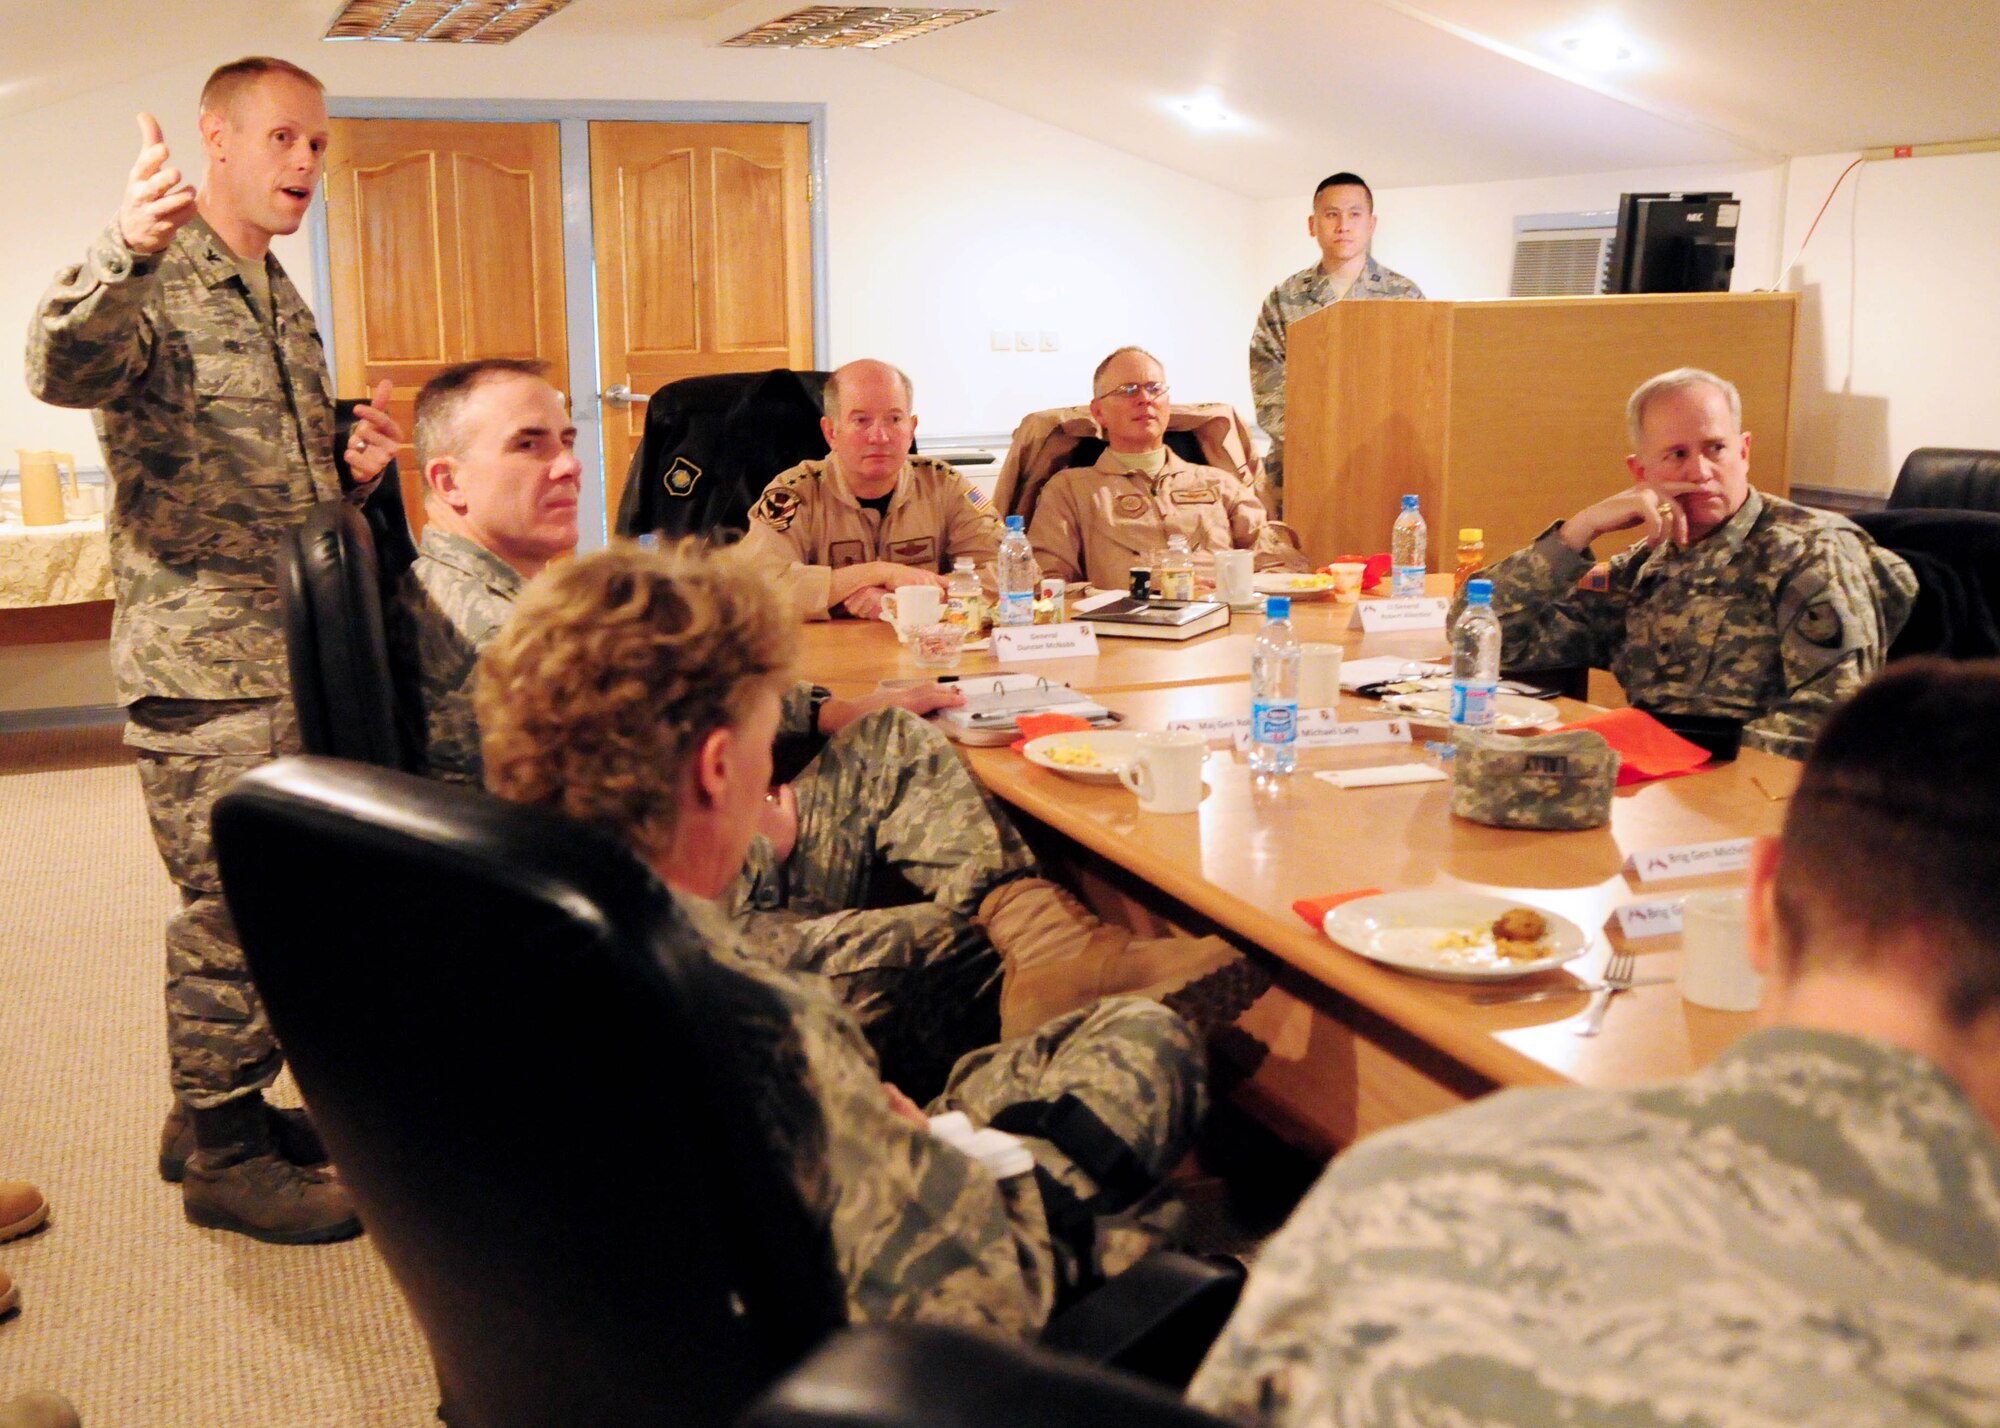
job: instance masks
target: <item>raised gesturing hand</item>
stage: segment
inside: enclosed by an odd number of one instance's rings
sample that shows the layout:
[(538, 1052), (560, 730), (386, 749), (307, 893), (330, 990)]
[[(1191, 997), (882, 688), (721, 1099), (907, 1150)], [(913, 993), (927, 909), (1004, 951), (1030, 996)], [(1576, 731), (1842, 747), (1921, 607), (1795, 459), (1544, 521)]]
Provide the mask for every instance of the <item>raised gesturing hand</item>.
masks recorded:
[(126, 246), (135, 253), (150, 254), (163, 250), (196, 210), (196, 191), (184, 181), (180, 170), (170, 164), (168, 149), (158, 122), (147, 112), (137, 116), (143, 144), (129, 177), (118, 214), (119, 233)]

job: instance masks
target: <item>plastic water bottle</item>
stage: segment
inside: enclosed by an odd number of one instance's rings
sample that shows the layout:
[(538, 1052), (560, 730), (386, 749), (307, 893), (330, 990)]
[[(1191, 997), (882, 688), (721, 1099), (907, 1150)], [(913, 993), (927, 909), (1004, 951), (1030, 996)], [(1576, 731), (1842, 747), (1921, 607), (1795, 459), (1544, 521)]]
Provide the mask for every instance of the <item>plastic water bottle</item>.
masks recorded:
[(946, 622), (964, 627), (964, 639), (977, 639), (983, 632), (985, 621), (984, 594), (971, 557), (958, 555), (954, 560), (954, 568), (948, 579)]
[(1186, 536), (1176, 534), (1169, 536), (1165, 553), (1158, 565), (1164, 599), (1170, 601), (1193, 601), (1195, 592), (1195, 577), (1193, 563)]
[(1006, 519), (1006, 533), (998, 549), (997, 562), (998, 593), (996, 624), (1000, 626), (1027, 626), (1033, 624), (1033, 607), (1039, 570), (1024, 528), (1024, 517), (1010, 514)]
[(1491, 728), (1496, 721), (1496, 687), (1499, 676), (1502, 630), (1492, 607), (1492, 581), (1474, 577), (1466, 586), (1466, 604), (1452, 631), (1452, 668), (1450, 700), (1450, 720), (1455, 727)]
[(1392, 596), (1396, 598), (1421, 597), (1424, 593), (1426, 567), (1427, 526), (1419, 510), (1419, 497), (1413, 494), (1402, 496), (1402, 509), (1395, 521), (1392, 532)]
[(1296, 766), (1301, 650), (1290, 620), (1290, 597), (1273, 595), (1266, 600), (1266, 622), (1253, 643), (1251, 657), (1252, 724), (1248, 765), (1257, 773), (1289, 774)]

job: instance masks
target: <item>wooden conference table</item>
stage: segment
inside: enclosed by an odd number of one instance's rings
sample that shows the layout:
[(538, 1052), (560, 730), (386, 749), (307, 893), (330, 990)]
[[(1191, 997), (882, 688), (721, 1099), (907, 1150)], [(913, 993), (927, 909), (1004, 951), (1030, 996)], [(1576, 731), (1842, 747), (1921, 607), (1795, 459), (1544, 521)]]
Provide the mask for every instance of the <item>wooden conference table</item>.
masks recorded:
[[(1239, 1023), (1269, 1048), (1237, 1098), (1281, 1135), (1326, 1154), (1369, 1131), (1453, 1105), (1499, 1086), (1551, 1084), (1623, 1085), (1686, 1073), (1750, 1028), (1753, 1017), (1688, 1006), (1672, 982), (1636, 988), (1613, 999), (1599, 1037), (1573, 1034), (1588, 997), (1581, 992), (1517, 1006), (1476, 1007), (1470, 996), (1495, 987), (1431, 980), (1382, 967), (1334, 944), (1290, 909), (1293, 900), (1359, 889), (1474, 889), (1546, 907), (1573, 920), (1594, 939), (1583, 959), (1508, 987), (1569, 987), (1598, 975), (1619, 935), (1612, 908), (1740, 881), (1740, 873), (1642, 885), (1626, 864), (1635, 852), (1777, 832), (1798, 767), (1755, 750), (1705, 772), (1620, 788), (1608, 827), (1580, 832), (1501, 831), (1451, 816), (1448, 782), (1343, 790), (1308, 775), (1315, 769), (1424, 759), (1422, 743), (1303, 752), (1292, 778), (1255, 780), (1236, 750), (1212, 746), (1201, 811), (1184, 815), (1143, 814), (1123, 787), (1084, 783), (1034, 765), (1006, 747), (963, 749), (983, 784), (1014, 809), (1044, 857), (1081, 884), (1097, 909), (1141, 929), (1217, 930), (1260, 953), (1277, 984)], [(1017, 667), (1066, 681), (1126, 716), (1127, 729), (1163, 728), (1170, 719), (1247, 713), (1249, 648), (1262, 617), (1238, 614), (1230, 627), (1183, 643), (1105, 638), (1095, 659), (1041, 661)], [(846, 696), (920, 673), (885, 623), (837, 621), (807, 627), (800, 672)], [(1437, 659), (1446, 648), (1442, 630), (1365, 637), (1347, 627), (1354, 607), (1313, 600), (1293, 607), (1300, 639), (1340, 641), (1350, 658), (1378, 654)], [(1640, 977), (1677, 972), (1679, 937), (1635, 939)], [(1343, 695), (1342, 718), (1383, 717), (1379, 704)], [(989, 652), (965, 655), (961, 677), (999, 669)], [(1591, 706), (1562, 701), (1566, 714), (1585, 714)]]

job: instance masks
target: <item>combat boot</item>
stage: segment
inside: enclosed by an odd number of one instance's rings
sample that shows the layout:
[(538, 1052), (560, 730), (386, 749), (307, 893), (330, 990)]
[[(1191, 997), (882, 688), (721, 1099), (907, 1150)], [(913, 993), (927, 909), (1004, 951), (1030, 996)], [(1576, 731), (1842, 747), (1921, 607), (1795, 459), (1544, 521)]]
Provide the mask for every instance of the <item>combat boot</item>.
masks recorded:
[(20, 1307), (20, 1290), (5, 1269), (0, 1269), (0, 1317), (8, 1316)]
[[(279, 1153), (295, 1165), (313, 1167), (325, 1165), (329, 1159), (323, 1143), (306, 1110), (273, 1106), (258, 1097)], [(196, 1148), (193, 1121), (184, 1103), (176, 1098), (162, 1129), (158, 1159), (159, 1175), (169, 1183), (181, 1184), (188, 1160)]]
[(1027, 1035), (1051, 1019), (1109, 995), (1130, 994), (1165, 1000), (1217, 975), (1247, 966), (1242, 954), (1218, 937), (1140, 938), (1123, 929), (1105, 925), (1067, 891), (1041, 878), (1016, 878), (987, 894), (978, 916), (1007, 968), (1001, 994), (1001, 1039)]
[(45, 1391), (34, 1391), (20, 1395), (0, 1406), (0, 1428), (80, 1428), (80, 1418), (74, 1406), (61, 1395)]
[(48, 1219), (48, 1204), (41, 1192), (34, 1186), (25, 1182), (0, 1182), (0, 1242), (15, 1239), (39, 1229)]
[(184, 1215), (194, 1225), (227, 1230), (272, 1244), (311, 1244), (344, 1240), (360, 1233), (362, 1227), (350, 1196), (331, 1169), (295, 1166), (278, 1150), (261, 1097), (252, 1095), (212, 1108), (192, 1109), (196, 1148), (186, 1163), (182, 1187)]

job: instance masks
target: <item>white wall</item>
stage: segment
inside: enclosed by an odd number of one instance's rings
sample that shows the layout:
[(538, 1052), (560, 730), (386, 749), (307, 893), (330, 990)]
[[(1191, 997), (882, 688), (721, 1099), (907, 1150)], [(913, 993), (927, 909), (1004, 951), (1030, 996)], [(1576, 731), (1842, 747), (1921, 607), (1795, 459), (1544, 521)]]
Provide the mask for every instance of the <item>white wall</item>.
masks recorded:
[[(301, 56), (338, 96), (825, 102), (830, 364), (867, 354), (898, 361), (917, 381), (926, 435), (1004, 434), (1028, 410), (1087, 399), (1090, 370), (1106, 351), (1133, 341), (1158, 351), (1185, 398), (1249, 403), (1241, 348), (1261, 290), (1250, 260), (1253, 204), (1241, 197), (862, 56), (725, 51), (652, 38), (644, 50), (559, 40), (553, 33), (538, 45), (484, 49), (364, 45), (327, 46)], [(207, 65), (159, 71), (0, 123), (0, 182), (17, 206), (0, 244), (0, 308), (25, 323), (51, 273), (81, 256), (89, 236), (112, 215), (136, 146), (135, 110), (159, 114), (179, 159), (197, 158), (191, 109)], [(95, 451), (86, 418), (42, 407), (24, 395), (19, 347), (0, 343), (0, 429), (10, 445)], [(992, 328), (1059, 332), (1058, 353), (992, 352)], [(277, 247), (293, 277), (309, 287), (310, 265), (302, 236)]]
[[(1904, 457), (1917, 446), (2000, 448), (2000, 272), (1994, 236), (2000, 229), (2000, 152), (1865, 163), (1846, 178), (1785, 286), (1803, 293), (1799, 397), (1795, 409), (1794, 482), (1886, 494)], [(1791, 161), (1784, 252), (1793, 256), (1839, 175), (1857, 155), (1840, 153)]]

